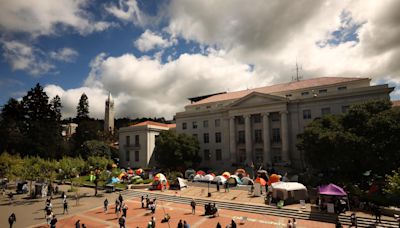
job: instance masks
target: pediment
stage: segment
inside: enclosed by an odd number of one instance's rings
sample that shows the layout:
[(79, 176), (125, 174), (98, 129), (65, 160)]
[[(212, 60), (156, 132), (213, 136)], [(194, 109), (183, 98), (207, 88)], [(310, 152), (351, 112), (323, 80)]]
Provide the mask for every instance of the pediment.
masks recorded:
[(273, 104), (286, 102), (288, 100), (284, 97), (256, 92), (253, 92), (237, 100), (230, 105), (232, 107), (244, 107), (255, 106)]

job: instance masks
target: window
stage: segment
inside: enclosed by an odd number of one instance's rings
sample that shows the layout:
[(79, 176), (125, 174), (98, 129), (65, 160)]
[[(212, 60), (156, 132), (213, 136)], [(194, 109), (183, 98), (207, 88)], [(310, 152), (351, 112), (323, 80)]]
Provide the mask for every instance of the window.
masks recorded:
[(319, 94), (323, 94), (327, 93), (327, 89), (320, 89), (319, 92)]
[(323, 116), (331, 113), (331, 111), (330, 107), (326, 107), (328, 108), (322, 108), (321, 111), (321, 115)]
[(220, 127), (220, 119), (216, 119), (215, 122), (215, 127)]
[(262, 131), (261, 129), (257, 129), (256, 131), (255, 129), (255, 135), (254, 133), (255, 139), (255, 143), (262, 143)]
[(275, 143), (280, 143), (281, 141), (280, 132), (280, 128), (272, 128), (272, 142)]
[(193, 129), (197, 129), (197, 122), (195, 121), (192, 122), (192, 127)]
[(245, 149), (240, 149), (239, 152), (239, 162), (242, 163), (246, 161), (246, 153)]
[(135, 151), (135, 160), (136, 162), (139, 161), (139, 151)]
[(185, 122), (182, 123), (182, 128), (183, 130), (187, 129), (187, 123)]
[(203, 126), (204, 128), (208, 128), (208, 120), (204, 120), (203, 122)]
[(135, 144), (136, 146), (140, 145), (139, 140), (139, 135), (135, 135)]
[(350, 106), (346, 105), (344, 106), (342, 106), (342, 113), (345, 113), (349, 110)]
[(311, 119), (312, 118), (311, 114), (311, 110), (307, 109), (308, 110), (303, 110), (303, 119)]
[(280, 119), (279, 113), (278, 112), (275, 112), (271, 113), (271, 120), (274, 121), (279, 121)]
[(237, 124), (239, 125), (243, 125), (244, 123), (244, 117), (242, 116), (238, 116), (237, 119)]
[(239, 131), (238, 134), (238, 143), (245, 143), (245, 131)]
[(204, 152), (204, 160), (209, 161), (211, 157), (210, 151), (207, 149), (205, 149)]
[(254, 123), (260, 123), (261, 121), (261, 116), (259, 113), (258, 115), (254, 115), (253, 117)]
[(301, 93), (301, 96), (305, 96), (309, 95), (309, 92), (307, 91), (305, 91)]
[(216, 149), (216, 160), (218, 161), (222, 160), (222, 153), (221, 149)]
[(130, 146), (130, 136), (126, 136), (126, 146)]
[(204, 143), (209, 143), (209, 133), (204, 133), (203, 137), (204, 141)]
[(130, 161), (129, 155), (129, 151), (127, 151), (129, 150), (125, 151), (125, 157), (126, 161), (130, 162), (128, 161)]
[(255, 163), (258, 165), (262, 165), (264, 160), (263, 157), (263, 150), (261, 149), (256, 149), (255, 152)]
[(340, 86), (342, 87), (338, 87), (337, 90), (340, 91), (346, 90), (348, 88), (345, 86)]
[(215, 135), (215, 142), (217, 143), (221, 143), (221, 132), (216, 132)]

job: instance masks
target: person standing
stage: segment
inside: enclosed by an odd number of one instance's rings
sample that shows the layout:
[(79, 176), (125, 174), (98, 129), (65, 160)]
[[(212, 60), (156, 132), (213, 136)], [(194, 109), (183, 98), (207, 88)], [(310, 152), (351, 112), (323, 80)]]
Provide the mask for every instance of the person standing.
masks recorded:
[(142, 194), (141, 199), (141, 208), (144, 208), (144, 196)]
[(182, 227), (186, 228), (190, 228), (190, 226), (184, 219), (184, 225), (183, 223), (184, 226)]
[(237, 224), (236, 223), (232, 218), (231, 223), (231, 228), (237, 228)]
[(149, 202), (150, 200), (147, 194), (146, 197), (146, 208), (149, 208)]
[(125, 228), (125, 222), (126, 220), (124, 216), (121, 216), (118, 221), (119, 221), (120, 228)]
[(58, 221), (55, 215), (53, 215), (53, 217), (50, 223), (50, 228), (56, 228), (56, 224)]
[(378, 223), (378, 222), (381, 223), (381, 210), (379, 206), (377, 205), (375, 205), (374, 208), (375, 218), (375, 222)]
[(179, 222), (177, 226), (177, 228), (183, 228), (183, 225), (182, 220), (179, 220)]
[(119, 197), (118, 198), (121, 204), (123, 202), (123, 198), (121, 194), (122, 193), (119, 193)]
[(10, 227), (11, 228), (12, 228), (13, 225), (16, 221), (16, 217), (14, 213), (13, 213), (9, 216), (8, 220)]
[(218, 222), (216, 226), (216, 228), (222, 228), (221, 224)]
[(65, 200), (63, 204), (63, 213), (64, 215), (66, 211), (68, 215), (68, 202)]
[(119, 208), (118, 209), (119, 206), (119, 201), (120, 200), (116, 199), (115, 204), (115, 212), (117, 215)]
[(127, 217), (127, 213), (128, 207), (125, 203), (122, 209), (123, 215), (125, 217)]
[(297, 223), (295, 218), (293, 218), (292, 225), (293, 228), (296, 228), (297, 227)]
[(151, 227), (154, 228), (156, 227), (156, 220), (154, 216), (152, 216), (151, 221)]
[(218, 193), (220, 190), (220, 182), (218, 180), (216, 184), (217, 186), (216, 185), (217, 188)]
[(80, 220), (77, 220), (75, 224), (75, 228), (81, 228)]
[(287, 227), (288, 228), (293, 228), (293, 225), (291, 220), (288, 220)]
[(108, 199), (107, 198), (105, 199), (103, 205), (104, 203), (104, 213), (107, 213), (108, 209)]
[(195, 214), (196, 203), (194, 199), (192, 199), (191, 204), (190, 203), (192, 210), (192, 214)]

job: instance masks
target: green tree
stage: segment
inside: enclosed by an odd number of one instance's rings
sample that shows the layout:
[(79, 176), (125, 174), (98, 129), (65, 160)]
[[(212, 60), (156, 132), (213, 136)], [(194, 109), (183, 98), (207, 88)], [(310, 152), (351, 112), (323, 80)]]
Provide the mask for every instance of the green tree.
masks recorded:
[(183, 169), (187, 167), (192, 167), (199, 164), (202, 158), (198, 156), (199, 148), (199, 144), (197, 140), (191, 136), (184, 134), (176, 134), (175, 131), (162, 131), (156, 140), (155, 151), (156, 156), (159, 156), (158, 162), (161, 167), (169, 168), (174, 167), (178, 168)]
[(71, 188), (72, 190), (73, 182), (73, 178), (81, 174), (85, 166), (85, 161), (81, 158), (79, 157), (75, 158), (67, 157), (63, 157), (59, 162), (59, 166), (62, 171), (62, 173), (64, 176), (64, 178), (66, 178), (70, 180), (71, 184)]
[(5, 152), (0, 155), (0, 177), (2, 178), (6, 178), (10, 180), (14, 180), (18, 178), (19, 177), (20, 157), (11, 155)]
[(81, 120), (88, 119), (89, 117), (89, 103), (87, 95), (84, 93), (83, 93), (80, 98), (77, 108), (77, 118), (79, 123), (80, 121)]
[(80, 155), (84, 156), (82, 157), (88, 157), (84, 154), (87, 152), (84, 147), (84, 143), (91, 140), (95, 140), (99, 139), (99, 132), (101, 131), (102, 127), (98, 122), (98, 121), (91, 119), (85, 119), (80, 121), (76, 130), (76, 132), (73, 137), (74, 142), (75, 146), (75, 150), (76, 154), (74, 154), (75, 156)]
[(394, 170), (392, 171), (392, 175), (386, 175), (386, 185), (385, 192), (391, 194), (395, 196), (400, 197), (400, 168), (396, 170)]
[(62, 106), (60, 97), (57, 95), (50, 101), (52, 113), (54, 115), (54, 119), (58, 122), (61, 122), (62, 114), (61, 115), (61, 110)]
[(23, 134), (24, 130), (23, 119), (23, 112), (21, 103), (15, 99), (11, 98), (4, 106), (1, 112), (0, 131), (0, 152), (7, 151), (13, 154), (20, 152), (23, 148), (23, 139), (24, 135)]
[(83, 151), (82, 155), (85, 157), (94, 156), (100, 157), (107, 156), (105, 157), (110, 157), (111, 153), (110, 150), (110, 146), (105, 143), (105, 142), (97, 140), (89, 140), (85, 142), (84, 142), (82, 146), (82, 151)]

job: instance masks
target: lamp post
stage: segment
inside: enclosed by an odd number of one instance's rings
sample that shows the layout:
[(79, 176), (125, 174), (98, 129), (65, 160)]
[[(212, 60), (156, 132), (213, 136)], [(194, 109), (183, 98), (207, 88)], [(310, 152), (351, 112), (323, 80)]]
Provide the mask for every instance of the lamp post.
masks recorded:
[(210, 188), (210, 179), (208, 182), (208, 192), (207, 196), (210, 197), (211, 195), (209, 190)]

